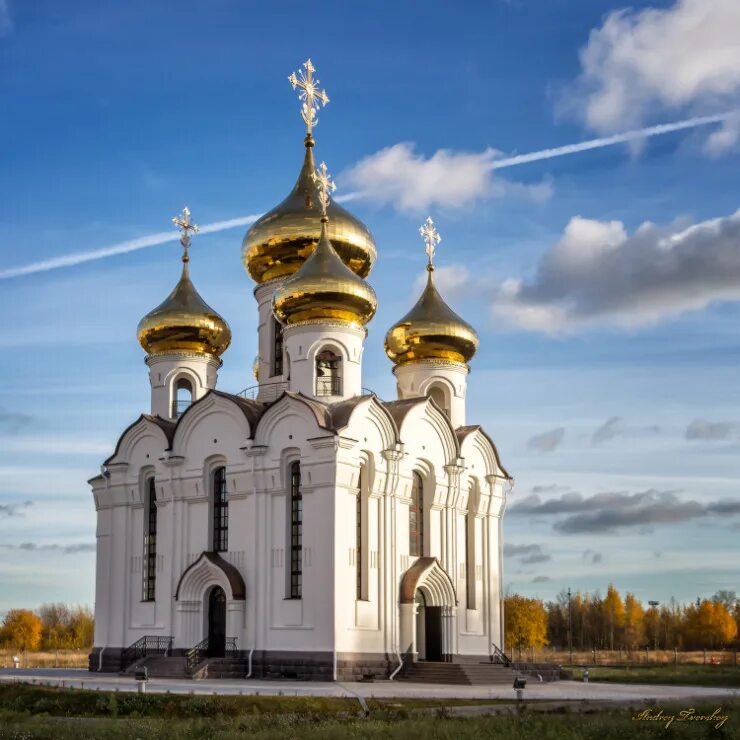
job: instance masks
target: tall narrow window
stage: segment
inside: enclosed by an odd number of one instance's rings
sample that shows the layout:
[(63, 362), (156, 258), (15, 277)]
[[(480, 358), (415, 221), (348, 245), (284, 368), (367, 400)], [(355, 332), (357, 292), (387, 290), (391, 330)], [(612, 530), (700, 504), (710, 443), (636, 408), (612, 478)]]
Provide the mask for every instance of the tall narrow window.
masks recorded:
[(302, 504), (301, 481), (300, 462), (293, 462), (290, 467), (290, 573), (289, 592), (290, 598), (301, 598), (302, 594)]
[(468, 505), (468, 512), (465, 516), (465, 537), (466, 559), (466, 587), (467, 609), (476, 609), (476, 575), (475, 570), (476, 566), (475, 549), (475, 516), (472, 506), (472, 490), (471, 492)]
[(217, 552), (228, 551), (228, 501), (226, 479), (226, 471), (224, 467), (218, 467), (213, 474), (213, 550)]
[(147, 487), (144, 530), (143, 585), (142, 600), (147, 601), (153, 601), (155, 597), (156, 565), (157, 510), (156, 503), (156, 491), (154, 478), (150, 478)]
[(361, 601), (364, 597), (363, 570), (363, 549), (362, 545), (363, 533), (363, 478), (364, 468), (361, 468), (358, 479), (358, 489), (356, 501), (356, 554), (355, 558), (356, 574), (356, 599)]
[(331, 350), (325, 350), (316, 354), (316, 396), (336, 396), (341, 395), (342, 391), (341, 384), (341, 366), (342, 358)]
[(273, 351), (272, 376), (278, 376), (283, 374), (283, 327), (275, 318), (273, 321)]
[(421, 477), (417, 472), (413, 472), (411, 497), (412, 501), (409, 510), (409, 554), (413, 556), (421, 556), (423, 553), (424, 542), (423, 541), (424, 534), (423, 529), (423, 482)]

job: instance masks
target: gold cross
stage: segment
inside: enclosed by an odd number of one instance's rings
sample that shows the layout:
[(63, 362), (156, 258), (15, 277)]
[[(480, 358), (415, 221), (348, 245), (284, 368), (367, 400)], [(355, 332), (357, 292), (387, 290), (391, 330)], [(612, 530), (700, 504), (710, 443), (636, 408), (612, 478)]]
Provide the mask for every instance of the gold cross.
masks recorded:
[(173, 224), (180, 230), (181, 234), (180, 242), (184, 249), (183, 258), (183, 262), (189, 262), (188, 249), (191, 241), (190, 234), (197, 234), (200, 228), (190, 220), (191, 213), (186, 206), (180, 214), (172, 219)]
[(299, 89), (299, 99), (302, 103), (301, 114), (307, 128), (307, 133), (311, 134), (313, 128), (318, 122), (317, 113), (321, 104), (325, 105), (329, 102), (329, 98), (325, 90), (319, 90), (320, 81), (312, 76), (316, 70), (309, 58), (303, 65), (306, 71), (299, 70), (298, 74), (292, 73), (288, 78), (294, 90)]
[(433, 260), (436, 249), (436, 245), (441, 242), (441, 238), (437, 230), (431, 217), (428, 217), (425, 222), (420, 228), (419, 231), (423, 238), (426, 245), (425, 251), (428, 257), (428, 264), (427, 269), (431, 271), (434, 269), (433, 264)]
[(319, 191), (319, 199), (322, 209), (322, 218), (327, 218), (327, 209), (330, 202), (330, 193), (336, 190), (336, 185), (332, 180), (327, 168), (326, 164), (322, 161), (318, 169), (311, 175), (314, 182), (317, 186)]

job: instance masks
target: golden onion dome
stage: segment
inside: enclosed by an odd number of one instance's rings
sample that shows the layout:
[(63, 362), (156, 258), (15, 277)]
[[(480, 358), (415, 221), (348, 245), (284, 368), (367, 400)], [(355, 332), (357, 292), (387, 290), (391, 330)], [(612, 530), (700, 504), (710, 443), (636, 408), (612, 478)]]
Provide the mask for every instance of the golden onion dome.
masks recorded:
[(198, 293), (189, 277), (188, 259), (186, 254), (183, 258), (183, 266), (181, 278), (166, 300), (143, 317), (138, 326), (138, 340), (145, 351), (152, 356), (172, 352), (188, 352), (218, 357), (227, 349), (231, 341), (231, 332), (227, 322), (206, 303)]
[(374, 316), (377, 306), (377, 299), (372, 287), (346, 266), (335, 250), (329, 238), (326, 217), (322, 217), (320, 236), (316, 249), (295, 274), (284, 282), (273, 297), (273, 312), (280, 322), (287, 325), (307, 321), (339, 321), (357, 325), (364, 325)]
[[(305, 139), (306, 149), (303, 166), (293, 190), (280, 204), (265, 214), (250, 227), (242, 243), (242, 257), (245, 268), (257, 283), (263, 283), (274, 279), (288, 277), (296, 272), (316, 248), (321, 232), (319, 223), (320, 207), (317, 187), (311, 176), (315, 169), (313, 153), (314, 140), (310, 132)], [(377, 254), (375, 242), (366, 226), (338, 204), (331, 202), (329, 214), (328, 236), (341, 259), (352, 271), (363, 278), (369, 274)]]
[(426, 286), (419, 300), (409, 312), (387, 332), (385, 343), (385, 349), (388, 356), (396, 365), (429, 360), (439, 360), (467, 364), (473, 357), (479, 344), (479, 340), (475, 330), (454, 312), (444, 301), (435, 287), (432, 275), (434, 269), (430, 263), (428, 267), (428, 277)]

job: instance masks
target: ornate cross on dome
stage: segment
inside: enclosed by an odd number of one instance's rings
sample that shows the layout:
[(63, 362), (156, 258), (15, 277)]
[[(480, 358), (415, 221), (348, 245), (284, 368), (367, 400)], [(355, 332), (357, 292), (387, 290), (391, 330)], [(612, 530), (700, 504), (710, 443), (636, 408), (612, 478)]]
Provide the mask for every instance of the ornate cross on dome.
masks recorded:
[(190, 220), (191, 213), (186, 206), (180, 214), (172, 219), (173, 224), (180, 230), (181, 234), (180, 242), (184, 250), (182, 260), (186, 263), (189, 261), (188, 250), (191, 241), (190, 237), (191, 233), (196, 235), (199, 231), (199, 227)]
[(431, 217), (428, 217), (425, 222), (420, 228), (419, 231), (423, 238), (426, 245), (425, 251), (428, 257), (428, 263), (427, 268), (430, 272), (434, 269), (433, 264), (433, 260), (436, 249), (436, 245), (441, 242), (441, 238), (437, 230)]
[(312, 178), (318, 187), (319, 193), (318, 197), (321, 205), (322, 213), (322, 219), (327, 219), (327, 209), (330, 202), (330, 193), (336, 190), (336, 185), (332, 180), (327, 168), (326, 164), (322, 161), (318, 169), (312, 174)]
[(300, 89), (299, 98), (302, 103), (301, 114), (307, 128), (307, 133), (310, 135), (314, 126), (318, 123), (317, 113), (322, 104), (325, 105), (329, 102), (329, 98), (325, 90), (319, 90), (320, 81), (312, 76), (316, 70), (309, 58), (303, 65), (306, 70), (300, 69), (298, 73), (292, 73), (288, 78), (294, 89)]

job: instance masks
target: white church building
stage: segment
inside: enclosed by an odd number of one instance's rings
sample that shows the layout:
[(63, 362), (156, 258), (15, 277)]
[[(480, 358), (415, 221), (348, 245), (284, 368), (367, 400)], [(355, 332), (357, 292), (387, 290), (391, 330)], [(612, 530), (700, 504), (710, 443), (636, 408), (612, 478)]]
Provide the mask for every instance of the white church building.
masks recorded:
[(387, 331), (385, 346), (397, 384), (397, 398), (385, 401), (361, 386), (366, 328), (377, 308), (376, 295), (366, 280), (377, 257), (376, 245), (367, 227), (329, 197), (334, 187), (324, 165), (316, 170), (313, 133), (318, 107), (328, 101), (309, 62), (289, 80), (299, 89), (306, 130), (303, 166), (291, 194), (249, 228), (242, 245), (243, 264), (253, 280), (259, 328), (254, 387), (235, 395), (218, 388), (218, 372), (232, 335), (226, 321), (201, 298), (190, 278), (188, 248), (196, 228), (187, 209), (174, 222), (182, 230), (183, 274), (166, 300), (140, 320), (138, 332), (149, 374), (152, 406), (124, 431), (99, 475), (90, 480), (97, 516), (95, 639), (89, 669), (117, 672), (153, 655), (194, 676), (211, 662), (250, 677), (288, 677), (339, 680), (370, 674), (395, 678), (417, 662), (488, 661), (502, 646), (502, 515), (512, 482), (488, 433), (467, 419), (466, 396), (470, 362), (479, 344), (475, 331), (449, 308), (435, 286), (433, 258), (438, 235), (430, 218), (421, 229), (428, 255), (428, 283), (412, 309)]

